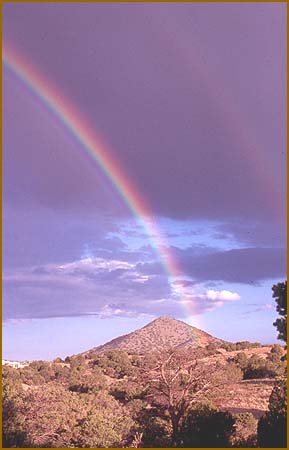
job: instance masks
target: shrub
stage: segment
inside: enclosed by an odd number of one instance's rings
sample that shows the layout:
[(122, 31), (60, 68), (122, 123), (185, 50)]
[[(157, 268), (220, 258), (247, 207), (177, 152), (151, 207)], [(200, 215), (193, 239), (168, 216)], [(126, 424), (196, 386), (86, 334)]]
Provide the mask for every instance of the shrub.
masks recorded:
[(25, 406), (24, 401), (24, 395), (19, 374), (17, 370), (10, 367), (3, 367), (2, 372), (3, 381), (2, 382), (2, 433), (3, 447), (7, 448), (14, 447), (22, 447), (25, 438), (24, 415), (24, 410)]
[(111, 396), (105, 392), (101, 392), (96, 395), (89, 395), (85, 397), (86, 401), (86, 417), (81, 423), (79, 430), (79, 436), (75, 444), (79, 447), (87, 447), (91, 448), (100, 447), (125, 447), (127, 440), (131, 433), (131, 429), (134, 424), (133, 420), (129, 417), (125, 409)]
[(97, 366), (103, 369), (104, 373), (108, 375), (113, 377), (122, 378), (125, 376), (132, 374), (134, 368), (133, 367), (129, 358), (128, 354), (124, 351), (119, 351), (114, 350), (107, 352), (103, 355), (99, 355), (92, 361), (91, 366)]
[(233, 417), (229, 412), (221, 412), (207, 406), (204, 406), (199, 409), (190, 411), (183, 422), (180, 432), (180, 447), (197, 447), (201, 448), (206, 447), (226, 447), (230, 446), (230, 440), (234, 432), (235, 419)]
[(43, 376), (36, 370), (31, 367), (27, 366), (19, 370), (20, 373), (21, 381), (26, 384), (29, 385), (34, 385), (36, 386), (41, 385), (45, 383), (45, 380)]
[(287, 439), (287, 387), (285, 379), (278, 379), (276, 382), (269, 400), (269, 410), (265, 415), (260, 418), (258, 425), (258, 443), (260, 447), (281, 448), (286, 447)]
[(249, 447), (256, 446), (257, 440), (257, 425), (258, 421), (255, 418), (252, 413), (247, 412), (243, 413), (236, 414), (235, 419), (236, 420), (235, 425), (235, 435), (232, 440), (232, 445), (235, 447)]
[(124, 402), (128, 402), (135, 399), (144, 399), (146, 393), (145, 389), (143, 385), (134, 381), (127, 381), (123, 383), (118, 382), (114, 384), (110, 387), (110, 394), (116, 399)]
[(253, 355), (248, 361), (247, 365), (244, 369), (244, 379), (268, 378), (274, 378), (277, 374), (276, 367), (267, 361), (262, 358), (258, 357), (257, 355)]
[(141, 447), (148, 448), (171, 447), (172, 444), (171, 439), (172, 429), (168, 418), (164, 417), (158, 417), (159, 411), (151, 410), (145, 408), (141, 408), (136, 417), (138, 425), (138, 429), (142, 431), (142, 440)]
[(100, 369), (89, 372), (82, 370), (73, 369), (70, 374), (68, 380), (69, 386), (69, 390), (73, 392), (86, 393), (93, 392), (95, 393), (106, 387), (106, 382), (104, 377)]
[(233, 382), (231, 381), (237, 382), (242, 380), (243, 378), (243, 372), (239, 366), (235, 363), (234, 362), (230, 362), (225, 366), (225, 370), (224, 375), (227, 379), (228, 381)]
[(248, 364), (248, 360), (247, 355), (243, 352), (239, 352), (239, 353), (230, 359), (230, 361), (234, 362), (236, 365), (242, 369), (245, 369)]
[(54, 359), (53, 362), (54, 363), (64, 363), (64, 361), (59, 357), (58, 357)]

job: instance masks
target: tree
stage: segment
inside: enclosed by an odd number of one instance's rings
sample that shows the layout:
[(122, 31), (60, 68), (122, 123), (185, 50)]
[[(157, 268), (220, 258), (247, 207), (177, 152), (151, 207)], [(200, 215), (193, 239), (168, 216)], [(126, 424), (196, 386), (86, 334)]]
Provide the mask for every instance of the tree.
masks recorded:
[(86, 395), (82, 397), (85, 403), (86, 413), (85, 419), (80, 423), (79, 436), (75, 446), (80, 447), (86, 447), (93, 448), (104, 447), (108, 448), (113, 447), (125, 447), (129, 436), (131, 435), (131, 428), (133, 427), (134, 423), (127, 413), (126, 409), (117, 402), (112, 396), (105, 392), (100, 392), (96, 394)]
[(64, 363), (63, 359), (59, 357), (56, 357), (53, 361), (53, 363), (58, 363), (56, 364), (60, 363)]
[(231, 446), (236, 447), (257, 447), (257, 428), (258, 420), (254, 417), (252, 413), (248, 412), (243, 413), (239, 413), (235, 415), (235, 433), (231, 439)]
[(217, 367), (201, 365), (195, 360), (191, 361), (185, 351), (173, 351), (164, 356), (160, 356), (160, 362), (156, 367), (146, 372), (146, 376), (148, 392), (147, 397), (156, 408), (159, 414), (165, 417), (167, 412), (172, 428), (172, 446), (178, 447), (181, 423), (187, 412), (192, 406), (204, 401), (209, 401), (212, 395), (213, 389), (216, 396), (225, 383), (221, 381), (222, 377), (220, 371)]
[(70, 374), (68, 380), (69, 390), (75, 392), (83, 393), (96, 392), (106, 387), (106, 381), (104, 376), (99, 368), (96, 368), (92, 371), (80, 371), (73, 369)]
[(26, 407), (25, 416), (25, 428), (26, 434), (25, 447), (74, 447), (75, 440), (77, 440), (78, 425), (86, 418), (86, 410), (81, 398), (68, 391), (58, 383), (47, 383), (44, 388), (29, 390), (25, 400)]
[(199, 448), (206, 447), (210, 448), (221, 447), (229, 447), (231, 438), (234, 433), (235, 420), (229, 412), (222, 412), (206, 406), (190, 411), (184, 420), (180, 430), (180, 441), (179, 446), (189, 448)]
[(128, 355), (125, 351), (114, 350), (110, 350), (104, 354), (98, 356), (90, 362), (90, 366), (97, 366), (103, 369), (104, 373), (112, 377), (121, 378), (132, 374), (134, 368), (132, 365)]
[[(287, 441), (287, 388), (286, 377), (284, 376), (276, 379), (269, 401), (269, 411), (258, 421), (258, 443), (260, 447), (270, 447), (279, 448), (286, 447)], [(287, 342), (287, 281), (272, 286), (273, 296), (277, 304), (276, 309), (280, 316), (273, 324), (277, 329), (279, 333), (277, 338)], [(273, 356), (278, 351), (275, 346), (272, 352)]]
[(245, 369), (248, 363), (248, 359), (246, 354), (244, 352), (240, 352), (237, 354), (232, 358), (231, 359), (232, 362), (236, 363), (238, 367), (243, 370)]
[(269, 410), (265, 415), (260, 418), (258, 425), (258, 442), (260, 447), (266, 447), (281, 448), (286, 447), (287, 435), (287, 386), (285, 378), (279, 378), (275, 383), (274, 387), (269, 400)]
[(279, 333), (277, 338), (286, 342), (287, 342), (287, 281), (286, 281), (276, 284), (278, 285), (273, 285), (272, 289), (273, 293), (272, 295), (275, 300), (277, 304), (276, 309), (281, 317), (276, 319), (276, 320), (273, 324), (277, 329)]
[(21, 384), (20, 376), (18, 371), (11, 367), (3, 367), (2, 372), (3, 381), (2, 382), (2, 427), (3, 447), (22, 447), (25, 438), (24, 415), (24, 393)]

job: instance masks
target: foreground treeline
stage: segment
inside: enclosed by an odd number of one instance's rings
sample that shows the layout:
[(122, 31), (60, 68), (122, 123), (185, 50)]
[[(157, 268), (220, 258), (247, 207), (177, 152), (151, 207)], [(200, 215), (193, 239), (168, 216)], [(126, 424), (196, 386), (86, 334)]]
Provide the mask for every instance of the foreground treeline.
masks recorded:
[[(174, 350), (142, 356), (114, 350), (100, 355), (94, 352), (67, 358), (63, 362), (59, 357), (53, 362), (35, 361), (20, 370), (3, 366), (3, 404), (2, 413), (3, 447), (136, 447), (286, 447), (287, 395), (285, 349), (274, 344), (268, 352), (259, 351), (260, 344), (241, 343), (234, 344), (209, 345), (205, 348)], [(258, 420), (248, 411), (233, 415), (225, 409), (227, 395), (237, 395), (237, 387), (253, 379), (262, 384), (273, 383), (267, 412)], [(287, 281), (272, 286), (273, 293), (279, 318), (272, 324), (278, 329), (278, 338), (287, 343)], [(245, 401), (249, 404), (249, 396), (244, 389), (242, 393)]]
[[(95, 353), (67, 358), (63, 362), (59, 357), (53, 362), (36, 361), (21, 369), (3, 366), (3, 447), (258, 447), (285, 447), (286, 413), (286, 394), (284, 349), (274, 344), (266, 358), (255, 355), (247, 357), (244, 343), (242, 351), (227, 356), (222, 363), (216, 356), (225, 350), (210, 345), (205, 349), (169, 351), (164, 354), (153, 353), (147, 356), (131, 355), (123, 351), (112, 351), (99, 355)], [(245, 378), (274, 378), (274, 385), (269, 403), (269, 410), (259, 421), (249, 412), (233, 415), (219, 406), (228, 394), (229, 386)]]

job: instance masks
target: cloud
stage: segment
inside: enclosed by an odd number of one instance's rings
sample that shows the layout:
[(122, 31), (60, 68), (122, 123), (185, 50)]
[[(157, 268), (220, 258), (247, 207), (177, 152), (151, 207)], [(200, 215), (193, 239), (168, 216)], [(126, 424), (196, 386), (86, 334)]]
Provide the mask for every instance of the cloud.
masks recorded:
[[(32, 10), (29, 5), (22, 5), (17, 10), (10, 5), (4, 11), (3, 34), (8, 42), (20, 42), (23, 51), (37, 68), (56, 84), (91, 122), (92, 126), (108, 143), (111, 155), (126, 172), (137, 193), (143, 195), (151, 206), (154, 215), (179, 219), (198, 218), (236, 218), (249, 217), (272, 220), (275, 206), (284, 215), (285, 207), (284, 158), (281, 151), (284, 147), (285, 126), (283, 121), (284, 87), (279, 81), (284, 69), (283, 33), (286, 26), (281, 11), (261, 11), (259, 4), (253, 7), (260, 19), (258, 36), (251, 11), (236, 8), (218, 16), (211, 7), (202, 11), (190, 4), (180, 8), (176, 5), (141, 5), (136, 9), (123, 5), (110, 8), (91, 4), (72, 8), (43, 6)], [(10, 103), (5, 102), (11, 127), (5, 124), (5, 142), (10, 150), (5, 161), (5, 185), (4, 194), (24, 202), (80, 212), (106, 209), (116, 215), (129, 214), (123, 202), (95, 164), (86, 159), (84, 150), (34, 101), (10, 80), (9, 90), (5, 71), (5, 92), (9, 92)], [(271, 152), (276, 147), (273, 158), (276, 178), (272, 172)], [(227, 26), (234, 19), (234, 32)], [(245, 46), (247, 51), (230, 51)], [(78, 38), (71, 44), (76, 28)], [(45, 37), (39, 45), (39, 36), (44, 33)], [(229, 33), (230, 39), (224, 39), (224, 32)], [(12, 119), (17, 114), (17, 127)], [(23, 20), (15, 20), (19, 13)], [(115, 37), (116, 22), (119, 31)], [(273, 97), (271, 86), (275, 86)], [(216, 53), (222, 61), (216, 60)]]
[(125, 314), (133, 312), (141, 313), (146, 301), (170, 296), (170, 287), (164, 275), (145, 275), (137, 270), (136, 265), (125, 261), (96, 258), (73, 261), (63, 264), (49, 264), (41, 266), (35, 266), (25, 269), (5, 271), (3, 275), (3, 315), (4, 319), (11, 318), (48, 317), (90, 314), (92, 310), (100, 315), (105, 305), (118, 304), (123, 306), (115, 308)]
[(199, 285), (197, 293), (195, 283), (185, 283), (181, 280), (176, 280), (170, 285), (165, 274), (149, 271), (145, 274), (138, 270), (139, 265), (126, 261), (101, 258), (88, 258), (62, 264), (50, 264), (23, 269), (4, 271), (3, 276), (3, 320), (14, 319), (95, 315), (104, 318), (113, 316), (134, 317), (144, 314), (151, 315), (164, 315), (169, 314), (178, 317), (186, 317), (188, 308), (191, 314), (201, 314), (221, 306), (226, 302), (239, 299), (239, 294), (226, 290), (219, 291), (212, 290), (202, 293)]
[(135, 238), (133, 247), (126, 243), (127, 236), (131, 240), (131, 229), (134, 225), (129, 222), (123, 232), (124, 222), (119, 217), (115, 218), (105, 213), (87, 211), (79, 215), (70, 213), (66, 211), (53, 211), (43, 206), (36, 207), (6, 203), (3, 206), (3, 269), (37, 266), (50, 263), (56, 264), (71, 262), (81, 259), (101, 257), (107, 259), (116, 259), (135, 262), (140, 261), (146, 262), (155, 258), (155, 253), (150, 245), (143, 246), (143, 242), (147, 242), (148, 236)]
[(213, 300), (232, 301), (238, 300), (240, 299), (240, 295), (236, 293), (226, 290), (218, 291), (212, 290), (208, 290), (206, 294), (207, 298)]
[(265, 304), (258, 305), (254, 305), (258, 307), (244, 312), (240, 314), (240, 316), (245, 317), (249, 316), (249, 315), (261, 312), (264, 312), (269, 311), (273, 309), (273, 304), (269, 303), (265, 303)]
[(286, 250), (282, 248), (256, 248), (252, 247), (235, 249), (224, 251), (215, 250), (211, 249), (201, 254), (196, 255), (194, 247), (183, 250), (174, 248), (177, 258), (185, 274), (191, 277), (198, 282), (213, 281), (219, 281), (250, 284), (256, 284), (264, 280), (269, 279), (283, 278), (286, 273)]
[(250, 220), (237, 221), (226, 222), (215, 226), (215, 233), (212, 235), (217, 239), (230, 239), (248, 246), (273, 247), (281, 247), (286, 240), (286, 220), (280, 221), (275, 217), (275, 220), (267, 222), (254, 221)]

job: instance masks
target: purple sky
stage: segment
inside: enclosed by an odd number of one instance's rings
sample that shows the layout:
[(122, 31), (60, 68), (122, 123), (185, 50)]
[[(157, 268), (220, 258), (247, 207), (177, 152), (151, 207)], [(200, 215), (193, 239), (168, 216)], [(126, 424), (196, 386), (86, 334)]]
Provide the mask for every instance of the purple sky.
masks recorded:
[[(149, 205), (173, 256), (183, 271), (179, 280), (169, 278), (139, 222), (130, 212), (111, 183), (62, 124), (9, 68), (3, 68), (3, 356), (16, 359), (51, 358), (81, 351), (143, 325), (159, 315), (172, 315), (227, 340), (246, 339), (275, 342), (276, 332), (272, 325), (276, 314), (270, 286), (285, 278), (286, 83), (286, 5), (281, 3), (166, 3), (105, 4), (93, 3), (5, 3), (3, 7), (3, 42), (18, 53), (61, 92), (87, 120), (94, 130), (106, 143), (111, 154), (125, 170), (135, 189)], [(186, 286), (183, 299), (178, 298), (175, 288), (180, 279)]]

